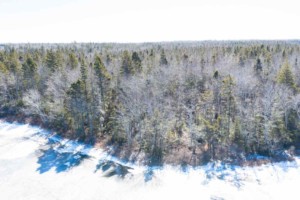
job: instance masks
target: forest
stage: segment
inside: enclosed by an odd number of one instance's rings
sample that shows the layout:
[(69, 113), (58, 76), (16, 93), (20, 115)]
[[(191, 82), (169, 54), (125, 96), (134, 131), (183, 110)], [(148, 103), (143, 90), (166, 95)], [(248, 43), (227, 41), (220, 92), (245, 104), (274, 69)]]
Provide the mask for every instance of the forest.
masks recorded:
[(93, 145), (100, 144), (113, 147), (113, 154), (131, 161), (142, 159), (151, 164), (168, 163), (177, 164), (182, 163), (198, 165), (211, 160), (244, 160), (250, 155), (261, 155), (274, 157), (284, 151), (297, 151), (300, 147), (300, 62), (300, 41), (217, 41), (149, 43), (127, 44), (105, 43), (35, 44), (4, 44), (0, 46), (0, 117), (27, 121), (53, 130), (65, 137), (78, 140)]

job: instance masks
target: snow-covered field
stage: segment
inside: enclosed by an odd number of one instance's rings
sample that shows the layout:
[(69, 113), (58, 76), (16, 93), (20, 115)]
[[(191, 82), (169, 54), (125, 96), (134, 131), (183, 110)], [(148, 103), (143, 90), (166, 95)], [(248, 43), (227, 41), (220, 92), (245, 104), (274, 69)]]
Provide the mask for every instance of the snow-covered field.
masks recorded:
[[(66, 200), (70, 199), (97, 200), (117, 200), (172, 199), (270, 199), (299, 199), (298, 189), (300, 185), (300, 161), (298, 157), (295, 162), (286, 162), (271, 164), (253, 168), (249, 167), (242, 168), (217, 163), (211, 163), (203, 167), (182, 169), (178, 167), (165, 166), (159, 169), (152, 169), (146, 167), (126, 164), (108, 155), (100, 149), (96, 149), (73, 141), (64, 140), (38, 128), (27, 125), (13, 124), (0, 122), (0, 200), (37, 199), (57, 199)], [(123, 179), (120, 174), (126, 175)], [(121, 173), (125, 171), (130, 173)]]

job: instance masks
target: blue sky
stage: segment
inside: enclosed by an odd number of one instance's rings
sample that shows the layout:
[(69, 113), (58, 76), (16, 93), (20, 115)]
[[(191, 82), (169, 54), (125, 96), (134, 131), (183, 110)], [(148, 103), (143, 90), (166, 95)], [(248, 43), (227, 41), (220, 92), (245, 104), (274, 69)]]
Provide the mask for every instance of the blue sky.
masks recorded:
[(299, 18), (300, 20), (299, 3), (295, 0), (276, 1), (266, 0), (175, 0), (153, 0), (149, 1), (139, 0), (68, 0), (0, 0), (0, 42), (75, 42), (143, 42), (185, 40), (207, 40), (262, 39), (300, 39)]

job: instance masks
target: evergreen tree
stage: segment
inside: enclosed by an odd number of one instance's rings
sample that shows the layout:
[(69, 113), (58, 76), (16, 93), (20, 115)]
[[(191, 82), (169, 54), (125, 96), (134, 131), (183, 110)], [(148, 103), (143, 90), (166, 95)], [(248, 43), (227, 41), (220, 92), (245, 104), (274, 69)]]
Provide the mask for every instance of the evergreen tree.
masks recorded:
[(292, 71), (288, 62), (285, 62), (281, 67), (278, 73), (277, 78), (277, 82), (281, 84), (283, 84), (294, 90), (296, 89), (295, 79)]
[(73, 53), (75, 52), (71, 52), (69, 55), (69, 66), (73, 69), (75, 69), (78, 65), (78, 60), (75, 54)]
[(135, 69), (133, 65), (132, 60), (130, 56), (128, 51), (126, 49), (123, 53), (122, 58), (121, 70), (121, 74), (125, 75), (126, 76), (133, 75), (135, 73)]
[(109, 81), (111, 80), (111, 76), (105, 67), (100, 57), (98, 56), (95, 57), (94, 66), (95, 74), (97, 78), (98, 86), (100, 90), (101, 100), (104, 101), (104, 96), (108, 89), (109, 85)]
[(232, 122), (234, 122), (235, 114), (235, 109), (236, 105), (235, 104), (235, 100), (233, 91), (235, 84), (232, 77), (229, 75), (225, 77), (222, 82), (221, 95), (222, 110), (223, 120), (223, 126), (224, 132), (223, 134), (225, 138), (224, 137), (225, 141), (227, 137), (230, 133)]
[(254, 66), (254, 69), (257, 74), (261, 72), (263, 68), (262, 65), (260, 58), (257, 58), (256, 62)]
[(235, 144), (242, 148), (244, 148), (244, 140), (243, 136), (241, 132), (241, 128), (240, 121), (238, 118), (236, 121), (235, 119), (234, 126), (234, 131), (233, 129), (231, 136), (230, 134), (231, 138), (231, 141)]
[(93, 143), (96, 136), (97, 130), (99, 130), (100, 126), (99, 119), (99, 108), (99, 98), (97, 93), (94, 88), (93, 82), (90, 82), (90, 86), (89, 84), (89, 80), (88, 69), (84, 59), (82, 59), (80, 68), (82, 85), (83, 85), (83, 91), (85, 107), (86, 107), (85, 112), (85, 123), (88, 125), (89, 141)]
[(18, 58), (18, 54), (13, 48), (9, 54), (8, 59), (6, 61), (6, 65), (11, 72), (16, 75), (20, 70), (21, 69), (21, 65)]
[(254, 128), (255, 133), (254, 140), (252, 144), (251, 143), (252, 151), (252, 152), (256, 153), (257, 151), (263, 153), (265, 150), (267, 146), (266, 146), (264, 133), (265, 125), (266, 122), (264, 118), (261, 113), (257, 113), (255, 117), (255, 130)]
[(36, 87), (38, 77), (37, 70), (37, 65), (32, 58), (28, 55), (26, 61), (22, 64), (22, 68), (24, 84), (25, 88), (29, 89), (30, 88)]
[(22, 80), (22, 66), (19, 60), (19, 52), (13, 49), (9, 52), (7, 52), (3, 54), (2, 61), (6, 67), (7, 70), (12, 73), (13, 77), (14, 77), (15, 81), (14, 87), (11, 88), (10, 95), (14, 99), (18, 102), (21, 98), (22, 94), (22, 89), (23, 85)]
[(287, 55), (286, 54), (286, 50), (284, 49), (282, 53), (282, 57), (285, 59)]
[(81, 79), (83, 82), (85, 86), (86, 84), (86, 83), (88, 76), (87, 71), (87, 67), (83, 59), (81, 62), (80, 70), (81, 74)]
[(112, 140), (120, 142), (119, 134), (121, 131), (121, 130), (118, 118), (118, 110), (120, 109), (118, 104), (117, 93), (115, 89), (111, 89), (108, 94), (108, 102), (105, 113), (104, 124), (104, 131), (106, 134), (110, 134), (112, 136)]
[(214, 73), (213, 77), (216, 79), (220, 78), (219, 77), (219, 73), (217, 69)]
[(132, 62), (134, 67), (134, 71), (139, 72), (143, 71), (142, 70), (142, 62), (137, 52), (133, 52), (132, 57)]
[(82, 139), (86, 139), (85, 136), (86, 136), (84, 128), (87, 110), (86, 109), (85, 98), (84, 89), (84, 85), (82, 81), (78, 80), (70, 86), (69, 90), (67, 92), (68, 97), (66, 102), (66, 106), (68, 113), (69, 124), (77, 133), (81, 140)]
[(46, 61), (45, 59), (46, 65), (49, 68), (51, 72), (53, 72), (57, 70), (61, 67), (62, 63), (62, 59), (61, 55), (59, 51), (53, 52), (53, 50), (48, 50), (46, 56)]

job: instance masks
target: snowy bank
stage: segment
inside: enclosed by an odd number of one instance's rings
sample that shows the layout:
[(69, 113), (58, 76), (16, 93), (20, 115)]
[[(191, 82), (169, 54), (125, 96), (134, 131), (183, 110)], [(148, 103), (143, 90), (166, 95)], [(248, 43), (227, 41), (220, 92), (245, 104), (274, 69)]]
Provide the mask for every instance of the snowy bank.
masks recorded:
[(294, 162), (282, 162), (254, 167), (241, 167), (214, 162), (197, 168), (185, 167), (186, 168), (167, 166), (156, 168), (152, 168), (125, 163), (99, 149), (74, 141), (63, 139), (39, 128), (33, 126), (0, 122), (0, 199), (16, 200), (21, 199), (87, 199), (112, 200), (159, 199), (163, 198), (174, 199), (182, 199), (188, 197), (200, 199), (283, 199), (288, 196), (292, 199), (297, 199), (297, 190), (300, 183), (300, 159), (296, 158)]

